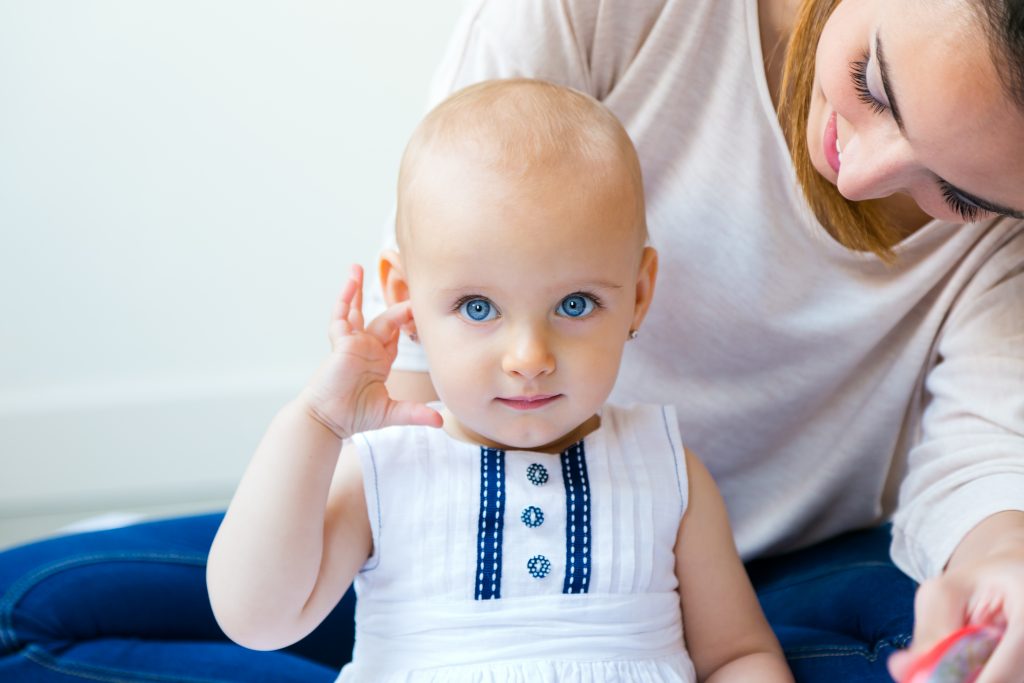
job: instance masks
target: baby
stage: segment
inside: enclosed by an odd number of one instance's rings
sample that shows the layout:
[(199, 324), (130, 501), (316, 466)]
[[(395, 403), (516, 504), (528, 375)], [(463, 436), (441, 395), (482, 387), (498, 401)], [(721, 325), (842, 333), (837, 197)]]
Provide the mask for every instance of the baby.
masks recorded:
[[(516, 79), (482, 83), (457, 92), (431, 112), (416, 130), (401, 163), (396, 227), (399, 251), (384, 253), (379, 270), (389, 309), (367, 324), (361, 314), (362, 271), (356, 266), (337, 303), (329, 329), (332, 351), (303, 392), (276, 415), (240, 483), (211, 549), (207, 582), (216, 618), (230, 638), (253, 649), (279, 649), (304, 637), (325, 618), (354, 580), (358, 596), (354, 660), (343, 669), (339, 681), (792, 681), (791, 676), (735, 550), (724, 505), (705, 467), (682, 446), (674, 411), (668, 406), (606, 406), (626, 344), (638, 334), (654, 292), (658, 256), (647, 240), (640, 166), (627, 134), (612, 114), (589, 96), (549, 83)], [(402, 330), (423, 345), (440, 405), (394, 401), (385, 387)]]

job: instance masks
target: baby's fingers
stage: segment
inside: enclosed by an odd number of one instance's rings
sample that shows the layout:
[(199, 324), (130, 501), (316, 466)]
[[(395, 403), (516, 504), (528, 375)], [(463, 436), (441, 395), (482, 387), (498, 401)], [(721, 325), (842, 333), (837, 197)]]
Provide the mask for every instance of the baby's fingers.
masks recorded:
[(349, 323), (353, 331), (363, 330), (364, 322), (362, 311), (362, 296), (364, 273), (362, 267), (358, 265), (353, 265), (351, 279), (356, 282), (356, 286), (351, 305), (347, 317)]
[(362, 270), (360, 266), (353, 265), (349, 277), (337, 298), (332, 311), (329, 326), (329, 334), (332, 344), (340, 337), (362, 328), (361, 302)]
[(358, 280), (358, 285), (353, 302), (353, 308), (359, 311), (361, 316), (363, 300), (363, 290), (364, 272), (361, 266), (357, 264), (353, 266), (352, 273), (354, 278)]
[(392, 401), (385, 416), (385, 426), (400, 425), (419, 425), (435, 427), (442, 427), (443, 419), (440, 413), (424, 404), (408, 401)]
[(376, 318), (367, 326), (366, 331), (378, 339), (382, 344), (387, 345), (394, 341), (402, 326), (412, 320), (412, 310), (410, 301), (404, 301), (392, 306)]

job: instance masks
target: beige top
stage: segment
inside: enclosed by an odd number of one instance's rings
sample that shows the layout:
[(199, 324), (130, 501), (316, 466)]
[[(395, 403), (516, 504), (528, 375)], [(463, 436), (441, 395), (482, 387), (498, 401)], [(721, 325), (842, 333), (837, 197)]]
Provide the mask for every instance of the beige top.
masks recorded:
[[(759, 42), (756, 0), (477, 0), (469, 4), (436, 77), (434, 98), (486, 77), (539, 76), (592, 93), (617, 113), (636, 143), (645, 174), (651, 242), (660, 251), (661, 265), (653, 308), (638, 340), (630, 342), (612, 401), (674, 404), (688, 445), (702, 458), (722, 488), (744, 558), (787, 550), (895, 516), (894, 561), (917, 580), (938, 573), (963, 535), (986, 516), (1005, 509), (1024, 509), (1024, 222), (1006, 219), (963, 225), (934, 221), (898, 246), (899, 263), (888, 268), (873, 256), (846, 251), (817, 224), (801, 196), (767, 88)], [(426, 369), (419, 347), (403, 341), (398, 367)]]

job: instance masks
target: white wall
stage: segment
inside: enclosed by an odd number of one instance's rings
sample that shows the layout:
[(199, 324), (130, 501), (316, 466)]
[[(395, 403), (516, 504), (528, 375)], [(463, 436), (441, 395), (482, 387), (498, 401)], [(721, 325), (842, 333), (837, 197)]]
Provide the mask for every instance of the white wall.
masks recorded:
[(373, 2), (296, 0), (0, 0), (0, 547), (106, 510), (164, 514), (223, 506), (273, 411), (299, 389), (326, 349), (326, 316), (350, 262), (371, 264), (389, 211), (400, 150), (424, 107), (429, 79), (459, 12), (463, 0)]

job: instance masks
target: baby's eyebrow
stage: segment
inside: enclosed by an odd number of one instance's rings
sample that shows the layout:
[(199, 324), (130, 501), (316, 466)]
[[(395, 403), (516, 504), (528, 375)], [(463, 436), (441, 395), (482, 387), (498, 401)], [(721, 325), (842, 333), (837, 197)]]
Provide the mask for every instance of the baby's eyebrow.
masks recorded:
[(461, 285), (457, 286), (439, 288), (434, 291), (442, 294), (455, 293), (459, 293), (488, 290), (489, 287), (481, 285)]
[[(587, 289), (622, 289), (623, 285), (607, 281), (599, 280), (585, 281), (567, 284), (557, 287), (552, 287), (552, 289), (560, 289), (569, 292)], [(437, 288), (435, 291), (442, 295), (471, 292), (484, 292), (493, 289), (493, 285), (489, 286), (483, 285), (462, 285), (458, 286)]]
[(590, 282), (584, 282), (573, 286), (576, 288), (591, 288), (614, 289), (622, 289), (622, 285), (605, 281), (592, 281)]

